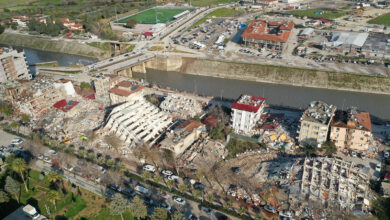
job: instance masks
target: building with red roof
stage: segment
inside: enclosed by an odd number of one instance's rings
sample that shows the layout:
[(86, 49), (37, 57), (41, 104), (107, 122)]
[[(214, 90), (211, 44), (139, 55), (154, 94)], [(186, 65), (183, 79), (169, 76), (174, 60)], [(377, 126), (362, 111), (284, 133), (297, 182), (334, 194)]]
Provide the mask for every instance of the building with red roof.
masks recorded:
[(54, 107), (64, 112), (68, 112), (69, 111), (78, 104), (80, 103), (76, 101), (67, 101), (64, 99), (63, 99), (59, 101), (54, 104), (53, 107)]
[(274, 50), (282, 50), (290, 35), (291, 30), (294, 28), (294, 23), (290, 21), (286, 22), (280, 21), (253, 20), (246, 29), (241, 36), (245, 45), (246, 46), (258, 48), (266, 48)]
[(110, 98), (111, 105), (112, 105), (132, 100), (133, 99), (141, 98), (143, 96), (143, 92), (142, 91), (144, 87), (143, 86), (136, 83), (134, 83), (130, 81), (121, 81), (114, 87), (108, 90)]
[(265, 105), (265, 98), (256, 96), (245, 95), (241, 95), (231, 106), (232, 112), (232, 126), (236, 133), (240, 133), (247, 134), (251, 133), (251, 132), (261, 118), (261, 114), (263, 113)]

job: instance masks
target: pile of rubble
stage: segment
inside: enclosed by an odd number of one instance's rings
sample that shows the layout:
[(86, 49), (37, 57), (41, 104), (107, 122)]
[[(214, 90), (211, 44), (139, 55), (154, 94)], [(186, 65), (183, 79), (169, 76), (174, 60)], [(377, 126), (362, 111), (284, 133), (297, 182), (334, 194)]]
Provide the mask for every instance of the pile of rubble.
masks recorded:
[(193, 117), (202, 113), (203, 109), (202, 103), (194, 99), (187, 96), (180, 95), (174, 94), (169, 94), (165, 99), (160, 105), (160, 108), (165, 111), (170, 113), (180, 118), (186, 119), (189, 117), (193, 118)]

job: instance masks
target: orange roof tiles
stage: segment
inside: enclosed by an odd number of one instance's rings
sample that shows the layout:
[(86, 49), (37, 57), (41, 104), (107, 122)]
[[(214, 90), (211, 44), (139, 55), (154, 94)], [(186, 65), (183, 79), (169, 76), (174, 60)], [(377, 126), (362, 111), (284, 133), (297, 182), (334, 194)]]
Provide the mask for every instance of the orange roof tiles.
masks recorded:
[(372, 132), (372, 127), (370, 118), (370, 114), (367, 112), (359, 112), (361, 113), (357, 113), (356, 118), (357, 116), (357, 120), (358, 120), (360, 125), (362, 125), (362, 127), (366, 129), (371, 132)]
[(129, 81), (122, 81), (118, 83), (117, 86), (120, 87), (129, 87), (133, 86), (133, 83)]
[[(289, 38), (290, 32), (293, 28), (295, 23), (291, 22), (271, 21), (268, 22), (264, 20), (253, 20), (247, 28), (242, 35), (243, 38), (249, 38), (261, 40), (280, 42), (287, 42), (288, 38)], [(269, 33), (271, 25), (272, 27), (273, 25), (276, 30), (278, 27), (279, 31), (275, 33)]]
[(202, 124), (201, 122), (193, 120), (188, 120), (186, 121), (178, 126), (177, 125), (177, 129), (183, 128), (189, 132), (191, 132), (195, 129), (201, 126)]

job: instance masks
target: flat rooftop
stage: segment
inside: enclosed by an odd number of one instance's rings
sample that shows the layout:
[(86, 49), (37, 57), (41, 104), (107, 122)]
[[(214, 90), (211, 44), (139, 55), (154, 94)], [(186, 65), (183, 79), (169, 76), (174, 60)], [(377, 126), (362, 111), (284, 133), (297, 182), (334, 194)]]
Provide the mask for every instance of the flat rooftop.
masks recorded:
[(294, 27), (294, 23), (290, 21), (287, 22), (283, 21), (275, 21), (257, 20), (253, 20), (245, 30), (243, 34), (242, 35), (243, 38), (248, 38), (260, 40), (279, 42), (287, 42), (288, 38), (289, 38), (290, 32), (293, 28)]
[(246, 95), (242, 95), (232, 104), (231, 108), (250, 112), (257, 112), (259, 109), (264, 103), (266, 99), (263, 97), (254, 96)]
[(323, 124), (329, 124), (330, 120), (331, 119), (332, 119), (334, 115), (336, 110), (336, 106), (330, 105), (324, 102), (320, 101), (312, 101), (309, 106), (304, 112), (301, 118), (301, 121), (308, 121), (315, 122)]

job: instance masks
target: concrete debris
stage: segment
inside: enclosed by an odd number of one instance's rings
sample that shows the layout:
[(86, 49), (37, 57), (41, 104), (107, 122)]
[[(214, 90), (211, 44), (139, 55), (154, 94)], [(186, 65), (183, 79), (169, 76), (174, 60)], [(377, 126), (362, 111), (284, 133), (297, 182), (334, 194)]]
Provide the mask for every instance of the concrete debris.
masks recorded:
[(180, 118), (186, 119), (190, 117), (191, 118), (202, 113), (203, 109), (203, 106), (207, 105), (207, 103), (202, 103), (199, 101), (187, 96), (174, 94), (169, 94), (165, 99), (160, 105), (160, 108), (165, 111), (170, 113)]

